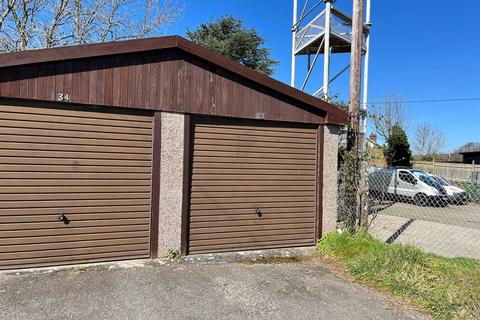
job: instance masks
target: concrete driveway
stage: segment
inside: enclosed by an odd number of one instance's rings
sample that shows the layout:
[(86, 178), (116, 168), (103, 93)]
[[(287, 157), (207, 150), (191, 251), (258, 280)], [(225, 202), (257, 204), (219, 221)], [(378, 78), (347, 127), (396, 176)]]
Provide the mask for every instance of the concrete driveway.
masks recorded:
[(385, 241), (396, 235), (394, 242), (413, 245), (429, 252), (448, 257), (467, 257), (480, 259), (480, 210), (480, 204), (456, 205), (450, 205), (446, 207), (422, 207), (406, 203), (392, 203), (381, 208), (376, 217), (372, 216), (373, 220), (369, 229), (370, 233), (380, 240)]
[(480, 204), (475, 204), (471, 203), (466, 205), (450, 205), (446, 207), (439, 207), (425, 206), (423, 207), (408, 203), (396, 202), (389, 206), (385, 206), (385, 208), (379, 211), (380, 214), (427, 221), (448, 225), (480, 230)]
[(320, 265), (318, 261), (311, 260), (291, 263), (273, 264), (247, 264), (240, 262), (213, 261), (211, 256), (176, 262), (143, 262), (138, 265), (134, 264), (104, 266), (53, 272), (48, 274), (18, 274), (0, 275), (0, 319), (96, 319), (298, 319), (422, 319), (426, 317), (398, 306), (373, 292), (339, 277)]

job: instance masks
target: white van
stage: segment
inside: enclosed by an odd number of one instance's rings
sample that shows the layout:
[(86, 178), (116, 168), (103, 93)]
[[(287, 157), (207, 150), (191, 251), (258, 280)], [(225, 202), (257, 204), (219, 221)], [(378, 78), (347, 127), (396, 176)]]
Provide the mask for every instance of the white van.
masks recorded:
[(393, 168), (379, 169), (372, 171), (369, 175), (369, 191), (371, 196), (396, 201), (412, 201), (416, 204), (422, 206), (426, 205), (445, 206), (448, 204), (448, 197), (445, 188), (433, 178), (429, 174), (417, 169), (392, 167)]

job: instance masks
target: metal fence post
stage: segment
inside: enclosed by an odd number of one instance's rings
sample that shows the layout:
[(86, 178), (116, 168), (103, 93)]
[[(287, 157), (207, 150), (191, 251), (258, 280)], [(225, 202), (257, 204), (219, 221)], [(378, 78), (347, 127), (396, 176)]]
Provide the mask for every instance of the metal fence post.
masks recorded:
[(475, 173), (475, 160), (472, 160), (472, 171), (471, 178), (472, 182), (477, 183), (478, 180)]

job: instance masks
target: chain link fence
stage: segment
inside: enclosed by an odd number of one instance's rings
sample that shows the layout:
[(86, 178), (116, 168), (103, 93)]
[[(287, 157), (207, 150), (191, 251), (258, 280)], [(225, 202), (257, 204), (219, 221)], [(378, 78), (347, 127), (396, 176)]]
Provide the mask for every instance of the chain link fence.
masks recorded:
[(368, 221), (368, 231), (375, 237), (388, 243), (400, 243), (413, 245), (426, 251), (447, 257), (467, 257), (480, 259), (480, 168), (470, 165), (431, 163), (421, 162), (414, 164), (412, 168), (367, 166), (368, 183), (364, 194), (367, 199)]

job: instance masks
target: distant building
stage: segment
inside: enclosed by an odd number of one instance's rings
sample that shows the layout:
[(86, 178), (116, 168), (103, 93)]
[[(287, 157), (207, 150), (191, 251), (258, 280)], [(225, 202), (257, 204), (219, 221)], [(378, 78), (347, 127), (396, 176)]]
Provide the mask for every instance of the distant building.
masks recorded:
[(369, 166), (382, 167), (386, 167), (388, 166), (384, 155), (382, 146), (377, 142), (377, 135), (372, 133), (366, 140), (367, 146), (367, 158), (368, 164)]
[(480, 164), (480, 143), (478, 142), (470, 142), (461, 147), (457, 152), (463, 156), (463, 163), (467, 163), (470, 164), (474, 162), (476, 164)]
[(366, 141), (367, 143), (367, 147), (372, 148), (380, 147), (377, 142), (377, 135), (373, 133), (371, 134), (370, 134)]

